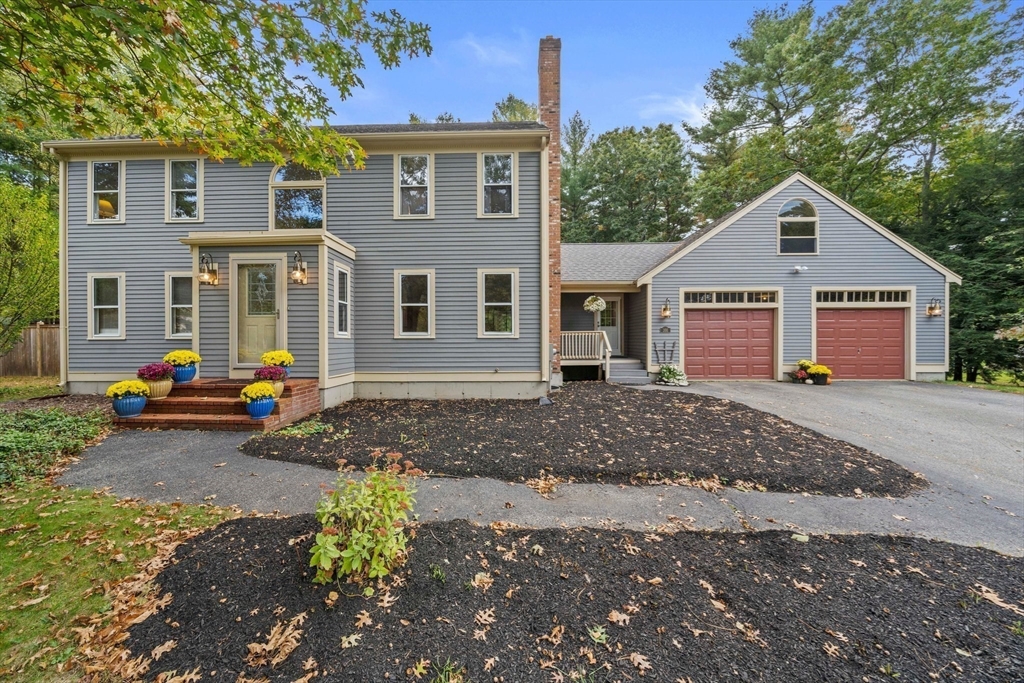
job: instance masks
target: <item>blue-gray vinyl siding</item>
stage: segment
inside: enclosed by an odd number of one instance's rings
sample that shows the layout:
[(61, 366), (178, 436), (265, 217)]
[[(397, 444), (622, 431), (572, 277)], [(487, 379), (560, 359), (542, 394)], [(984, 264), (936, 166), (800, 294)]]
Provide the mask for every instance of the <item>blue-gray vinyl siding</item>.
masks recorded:
[[(541, 282), (540, 153), (519, 153), (518, 218), (476, 218), (476, 153), (434, 154), (434, 219), (394, 220), (393, 155), (371, 155), (364, 170), (347, 172), (328, 179), (328, 230), (355, 247), (353, 322), (356, 366), (359, 372), (504, 371), (539, 371), (541, 351)], [(519, 268), (519, 338), (477, 338), (477, 268)], [(395, 339), (394, 276), (395, 269), (435, 269), (435, 339)]]
[[(924, 310), (931, 298), (945, 299), (945, 276), (803, 183), (795, 182), (681, 258), (654, 278), (650, 314), (655, 322), (652, 332), (653, 343), (679, 340), (679, 288), (694, 289), (724, 287), (783, 287), (783, 363), (790, 364), (803, 357), (814, 357), (811, 341), (812, 287), (875, 289), (915, 287), (916, 360), (917, 364), (941, 364), (945, 362), (946, 339), (944, 317), (927, 317)], [(813, 203), (819, 214), (819, 255), (776, 255), (776, 216), (781, 206), (791, 198), (803, 198)], [(667, 324), (670, 333), (659, 332), (660, 308), (667, 297), (675, 314)], [(794, 273), (794, 266), (807, 266), (807, 272)]]
[(647, 310), (646, 289), (641, 287), (641, 292), (624, 294), (624, 301), (625, 349), (625, 356), (646, 361)]
[[(476, 153), (434, 154), (435, 218), (427, 220), (394, 220), (393, 155), (373, 155), (363, 171), (347, 171), (328, 179), (327, 230), (358, 248), (352, 274), (352, 340), (337, 340), (328, 334), (329, 373), (408, 371), (539, 371), (541, 351), (541, 198), (539, 153), (519, 153), (518, 218), (476, 218)], [(164, 223), (165, 159), (127, 160), (125, 164), (124, 224), (88, 225), (87, 161), (68, 163), (68, 300), (69, 372), (76, 373), (122, 372), (129, 376), (140, 365), (158, 360), (171, 349), (191, 347), (191, 339), (165, 339), (164, 272), (192, 270), (190, 250), (178, 240), (190, 232), (261, 231), (269, 228), (269, 180), (273, 164), (204, 163), (204, 221), (200, 223)], [(393, 273), (400, 268), (434, 268), (436, 276), (436, 339), (394, 339)], [(519, 339), (477, 339), (477, 268), (519, 268)], [(228, 253), (244, 253), (244, 248), (206, 249), (221, 266), (219, 287), (201, 287), (198, 316), (204, 377), (228, 374)], [(297, 359), (294, 376), (318, 375), (317, 247), (309, 246), (300, 249), (310, 268), (307, 286), (289, 284), (288, 346)], [(124, 272), (126, 276), (126, 340), (87, 341), (87, 274), (91, 272)], [(261, 247), (256, 251), (289, 253), (295, 248)], [(327, 288), (333, 297), (333, 271)]]
[(561, 298), (561, 330), (566, 331), (592, 331), (596, 329), (594, 313), (585, 311), (582, 306), (590, 294), (582, 293), (562, 293)]
[[(328, 345), (328, 375), (332, 377), (355, 372), (355, 353), (353, 316), (354, 310), (353, 303), (355, 287), (353, 260), (339, 253), (332, 249), (328, 249), (329, 268), (326, 272), (329, 278), (328, 283), (327, 331)], [(337, 313), (337, 280), (335, 276), (336, 266), (343, 266), (348, 268), (350, 275), (349, 292), (350, 321), (349, 338), (340, 338), (335, 336)]]
[(287, 344), (279, 346), (288, 350), (296, 358), (290, 376), (297, 378), (317, 378), (319, 374), (319, 333), (317, 325), (319, 310), (318, 293), (320, 272), (317, 247), (305, 245), (285, 247), (212, 247), (203, 249), (218, 265), (218, 286), (200, 286), (200, 354), (203, 359), (201, 374), (206, 377), (227, 377), (231, 368), (230, 348), (230, 299), (234, 274), (229, 262), (230, 255), (241, 257), (251, 254), (287, 256), (287, 268), (291, 265), (294, 252), (299, 251), (307, 267), (307, 285), (293, 283), (285, 272), (287, 308), (281, 307), (282, 315), (286, 315), (287, 329)]

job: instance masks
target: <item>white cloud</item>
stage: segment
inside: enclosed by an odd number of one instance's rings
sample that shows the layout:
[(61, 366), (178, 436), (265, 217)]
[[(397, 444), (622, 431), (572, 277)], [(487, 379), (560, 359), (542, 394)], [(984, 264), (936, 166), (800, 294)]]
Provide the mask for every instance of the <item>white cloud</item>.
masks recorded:
[(666, 119), (681, 120), (692, 125), (697, 125), (705, 122), (703, 108), (707, 101), (701, 87), (695, 87), (688, 93), (669, 95), (657, 93), (636, 99), (640, 119), (656, 119), (661, 121)]
[(490, 67), (522, 67), (526, 63), (528, 50), (522, 36), (516, 42), (494, 37), (480, 38), (470, 33), (456, 43), (462, 50), (469, 53), (479, 64)]

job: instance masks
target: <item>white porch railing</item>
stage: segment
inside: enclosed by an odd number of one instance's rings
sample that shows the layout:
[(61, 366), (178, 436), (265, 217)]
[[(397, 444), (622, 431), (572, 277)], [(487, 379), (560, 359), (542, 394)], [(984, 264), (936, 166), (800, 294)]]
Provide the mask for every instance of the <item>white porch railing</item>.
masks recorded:
[(607, 381), (609, 373), (612, 353), (609, 339), (604, 331), (562, 331), (561, 336), (560, 356), (563, 365), (596, 365), (601, 366), (603, 373), (603, 379)]

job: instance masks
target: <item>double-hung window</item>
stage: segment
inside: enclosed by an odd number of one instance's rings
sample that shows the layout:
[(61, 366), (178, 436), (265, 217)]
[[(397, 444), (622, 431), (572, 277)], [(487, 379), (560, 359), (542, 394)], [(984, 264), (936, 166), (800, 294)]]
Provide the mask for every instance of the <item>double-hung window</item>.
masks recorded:
[(296, 163), (291, 162), (275, 169), (271, 178), (271, 229), (299, 229), (322, 230), (324, 226), (324, 215), (326, 182), (322, 174), (308, 169)]
[(518, 269), (478, 269), (478, 337), (518, 337)]
[(350, 337), (351, 306), (351, 279), (349, 270), (336, 265), (335, 274), (335, 337)]
[(512, 153), (482, 153), (479, 158), (480, 172), (480, 191), (478, 216), (496, 216), (515, 217), (518, 209), (515, 190), (516, 166), (516, 155)]
[(175, 338), (191, 338), (193, 329), (193, 283), (192, 274), (188, 272), (174, 272), (165, 274), (165, 293), (167, 305), (166, 316), (166, 337), (170, 339)]
[(90, 189), (89, 223), (113, 222), (118, 223), (124, 222), (124, 163), (120, 161), (92, 161), (89, 165), (88, 178)]
[(171, 222), (202, 222), (202, 183), (203, 163), (201, 159), (168, 159), (166, 168), (167, 188), (166, 202), (167, 210), (166, 221)]
[(395, 214), (395, 218), (433, 218), (433, 204), (431, 196), (431, 188), (433, 176), (432, 156), (428, 154), (418, 155), (396, 155), (396, 180), (397, 188)]
[(434, 338), (434, 270), (407, 270), (405, 271), (395, 271), (395, 298), (396, 318), (395, 337)]
[(125, 339), (125, 309), (124, 304), (125, 290), (124, 286), (125, 278), (124, 273), (91, 273), (87, 275), (89, 319), (87, 332), (89, 339)]

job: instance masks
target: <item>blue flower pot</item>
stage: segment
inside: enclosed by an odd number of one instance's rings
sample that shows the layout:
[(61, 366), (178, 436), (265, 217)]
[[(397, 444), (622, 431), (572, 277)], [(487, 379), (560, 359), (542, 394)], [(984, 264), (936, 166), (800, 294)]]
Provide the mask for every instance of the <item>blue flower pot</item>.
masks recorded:
[(280, 366), (284, 368), (286, 378), (291, 376), (290, 375), (291, 371), (290, 370), (290, 366)]
[(268, 397), (253, 400), (246, 404), (247, 410), (251, 418), (255, 420), (269, 417), (273, 410), (275, 403), (275, 399)]
[(195, 377), (197, 373), (197, 368), (195, 364), (184, 366), (174, 366), (174, 372), (173, 379), (174, 383), (184, 383), (191, 382)]
[(112, 402), (115, 413), (122, 418), (130, 418), (139, 416), (147, 402), (147, 398), (143, 396), (132, 395), (119, 398), (114, 398)]

